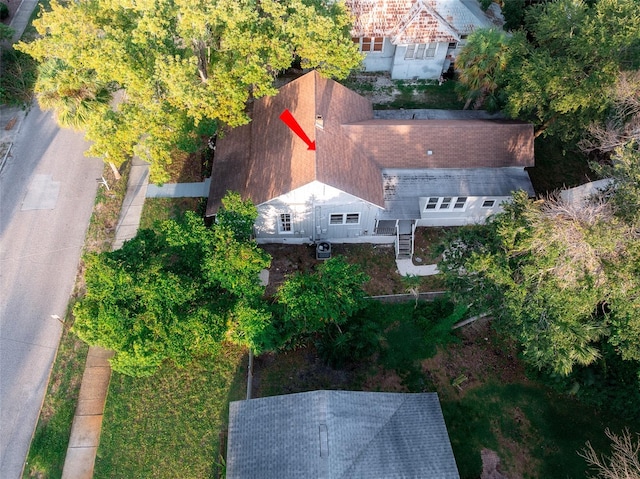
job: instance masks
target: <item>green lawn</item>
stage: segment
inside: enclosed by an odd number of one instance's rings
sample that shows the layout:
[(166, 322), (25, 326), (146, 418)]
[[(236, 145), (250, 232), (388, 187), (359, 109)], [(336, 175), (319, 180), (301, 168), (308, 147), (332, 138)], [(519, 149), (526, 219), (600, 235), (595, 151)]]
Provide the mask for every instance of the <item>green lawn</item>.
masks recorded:
[(586, 463), (576, 452), (583, 449), (588, 439), (598, 451), (608, 453), (608, 441), (604, 433), (606, 426), (620, 432), (626, 425), (639, 432), (640, 424), (623, 424), (615, 417), (601, 413), (568, 397), (558, 395), (535, 383), (524, 383), (508, 384), (491, 382), (469, 392), (458, 400), (442, 400), (442, 407), (460, 474), (463, 479), (477, 478), (481, 470), (480, 452), (484, 447), (497, 451), (505, 466), (527, 478), (585, 478), (587, 471)]
[(101, 441), (97, 456), (94, 478), (165, 478), (198, 479), (216, 477), (220, 469), (220, 453), (225, 447), (224, 436), (228, 415), (228, 403), (233, 400), (244, 399), (246, 391), (246, 350), (229, 345), (220, 356), (184, 369), (178, 369), (167, 364), (155, 375), (149, 378), (135, 378), (113, 373), (104, 417)]
[(49, 382), (47, 393), (28, 455), (23, 477), (27, 478), (52, 479), (61, 477), (77, 401), (88, 348), (86, 344), (81, 341), (65, 327), (63, 333)]

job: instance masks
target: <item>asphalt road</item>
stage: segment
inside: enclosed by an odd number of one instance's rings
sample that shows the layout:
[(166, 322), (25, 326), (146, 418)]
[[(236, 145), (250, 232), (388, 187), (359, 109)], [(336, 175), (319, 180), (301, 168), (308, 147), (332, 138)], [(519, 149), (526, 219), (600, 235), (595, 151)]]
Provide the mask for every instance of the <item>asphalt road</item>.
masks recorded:
[(88, 146), (81, 134), (58, 129), (49, 113), (42, 113), (35, 104), (23, 122), (14, 142), (11, 156), (0, 173), (0, 479), (16, 479), (20, 477), (45, 393), (51, 368), (59, 342), (63, 324), (56, 317), (64, 320), (98, 184), (95, 180), (102, 175), (102, 160), (85, 158), (82, 153)]

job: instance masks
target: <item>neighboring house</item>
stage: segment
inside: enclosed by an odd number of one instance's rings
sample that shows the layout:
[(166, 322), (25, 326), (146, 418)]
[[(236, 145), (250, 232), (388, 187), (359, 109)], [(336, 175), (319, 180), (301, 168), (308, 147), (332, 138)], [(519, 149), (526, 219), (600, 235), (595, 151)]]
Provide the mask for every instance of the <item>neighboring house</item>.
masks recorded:
[[(534, 191), (525, 168), (534, 165), (532, 124), (500, 120), (450, 120), (374, 119), (371, 102), (336, 82), (323, 78), (313, 71), (283, 86), (276, 96), (261, 98), (253, 103), (250, 124), (225, 132), (218, 140), (213, 162), (207, 216), (214, 216), (226, 191), (235, 191), (257, 204), (259, 217), (255, 225), (255, 237), (259, 243), (315, 243), (319, 241), (344, 242), (395, 243), (398, 257), (411, 256), (413, 248), (413, 233), (416, 226), (452, 226), (483, 222), (487, 216), (501, 210), (500, 204), (510, 199), (511, 192), (522, 189), (533, 196)], [(291, 112), (310, 139), (315, 141), (316, 149), (312, 150), (278, 118), (286, 108)]]
[(324, 390), (240, 401), (230, 403), (226, 471), (226, 479), (301, 479), (425, 479), (458, 479), (459, 476), (438, 398), (436, 393), (405, 394), (399, 393), (334, 391)]
[(482, 10), (476, 0), (345, 0), (354, 17), (354, 26), (351, 33), (354, 41), (366, 55), (364, 62), (365, 71), (383, 71), (390, 72), (392, 79), (438, 79), (442, 73), (447, 71), (471, 32), (478, 28), (496, 27)]

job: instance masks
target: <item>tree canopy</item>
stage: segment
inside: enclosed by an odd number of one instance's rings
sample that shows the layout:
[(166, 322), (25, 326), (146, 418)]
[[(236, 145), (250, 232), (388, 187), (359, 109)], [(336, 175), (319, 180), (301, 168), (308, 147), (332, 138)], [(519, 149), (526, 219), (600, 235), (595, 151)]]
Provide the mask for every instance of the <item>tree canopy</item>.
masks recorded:
[[(170, 162), (173, 148), (193, 151), (202, 135), (212, 135), (219, 121), (234, 127), (248, 122), (245, 107), (248, 100), (275, 93), (273, 82), (275, 75), (299, 58), (304, 68), (317, 68), (322, 74), (339, 78), (344, 77), (361, 62), (361, 56), (349, 38), (351, 18), (342, 2), (322, 0), (216, 0), (205, 2), (182, 0), (135, 1), (129, 0), (90, 0), (79, 2), (52, 0), (50, 10), (44, 11), (34, 24), (41, 36), (29, 44), (22, 43), (16, 46), (45, 64), (46, 73), (37, 89), (46, 100), (42, 105), (67, 112), (69, 101), (91, 106), (91, 114), (76, 120), (61, 123), (85, 127), (88, 139), (94, 142), (88, 153), (118, 163), (136, 154), (152, 163), (151, 175), (157, 182), (165, 179), (164, 166)], [(111, 98), (111, 107), (105, 108)]]
[(618, 218), (612, 205), (603, 199), (587, 204), (574, 204), (559, 197), (533, 202), (522, 192), (514, 195), (514, 202), (504, 205), (504, 212), (494, 215), (487, 224), (467, 228), (449, 239), (445, 247), (445, 255), (439, 267), (456, 297), (477, 312), (493, 314), (495, 327), (517, 341), (527, 362), (535, 367), (566, 375), (577, 365), (587, 365), (599, 359), (603, 343), (611, 345), (623, 359), (640, 360), (640, 318), (637, 314), (640, 303), (640, 241), (633, 227)]
[[(468, 44), (461, 54), (466, 61), (458, 64), (463, 78), (470, 77), (469, 84), (490, 85), (495, 97), (500, 99), (499, 105), (510, 117), (533, 121), (539, 133), (555, 136), (564, 141), (580, 139), (590, 123), (603, 121), (613, 100), (609, 89), (624, 71), (632, 71), (640, 68), (640, 11), (636, 0), (600, 0), (590, 3), (579, 0), (558, 0), (529, 6), (526, 11), (524, 30), (515, 31), (506, 44), (504, 37), (475, 31), (471, 36)], [(478, 96), (476, 88), (469, 88), (467, 98), (472, 101)]]
[(163, 361), (170, 360), (183, 367), (198, 357), (215, 354), (222, 342), (228, 340), (251, 348), (258, 352), (265, 346), (271, 316), (262, 300), (264, 288), (259, 281), (259, 271), (269, 266), (270, 259), (254, 242), (237, 240), (232, 229), (218, 225), (210, 229), (194, 213), (187, 213), (182, 220), (168, 220), (158, 224), (155, 230), (142, 230), (118, 251), (89, 255), (86, 259), (86, 296), (74, 307), (75, 321), (73, 328), (80, 338), (91, 345), (97, 345), (116, 351), (111, 363), (115, 371), (134, 376), (152, 375)]

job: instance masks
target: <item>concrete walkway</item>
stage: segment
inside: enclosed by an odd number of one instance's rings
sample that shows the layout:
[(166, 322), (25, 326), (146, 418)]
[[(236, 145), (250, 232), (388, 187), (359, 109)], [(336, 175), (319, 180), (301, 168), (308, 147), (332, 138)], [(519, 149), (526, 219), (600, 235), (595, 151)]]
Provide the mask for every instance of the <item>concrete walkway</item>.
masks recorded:
[[(92, 479), (96, 454), (99, 445), (103, 413), (109, 386), (111, 371), (108, 360), (114, 353), (98, 347), (90, 347), (85, 365), (79, 397), (61, 479)], [(134, 237), (138, 228), (147, 190), (149, 175), (149, 168), (147, 163), (134, 157), (129, 175), (127, 190), (116, 230), (116, 235), (113, 250), (120, 248), (125, 241)]]
[(398, 269), (399, 273), (403, 276), (407, 275), (426, 276), (434, 275), (439, 274), (437, 267), (438, 266), (434, 264), (426, 265), (414, 265), (412, 259), (397, 259), (396, 262)]
[(191, 197), (208, 197), (210, 187), (211, 179), (208, 177), (205, 181), (196, 183), (179, 183), (159, 185), (149, 184), (145, 195), (148, 198)]

